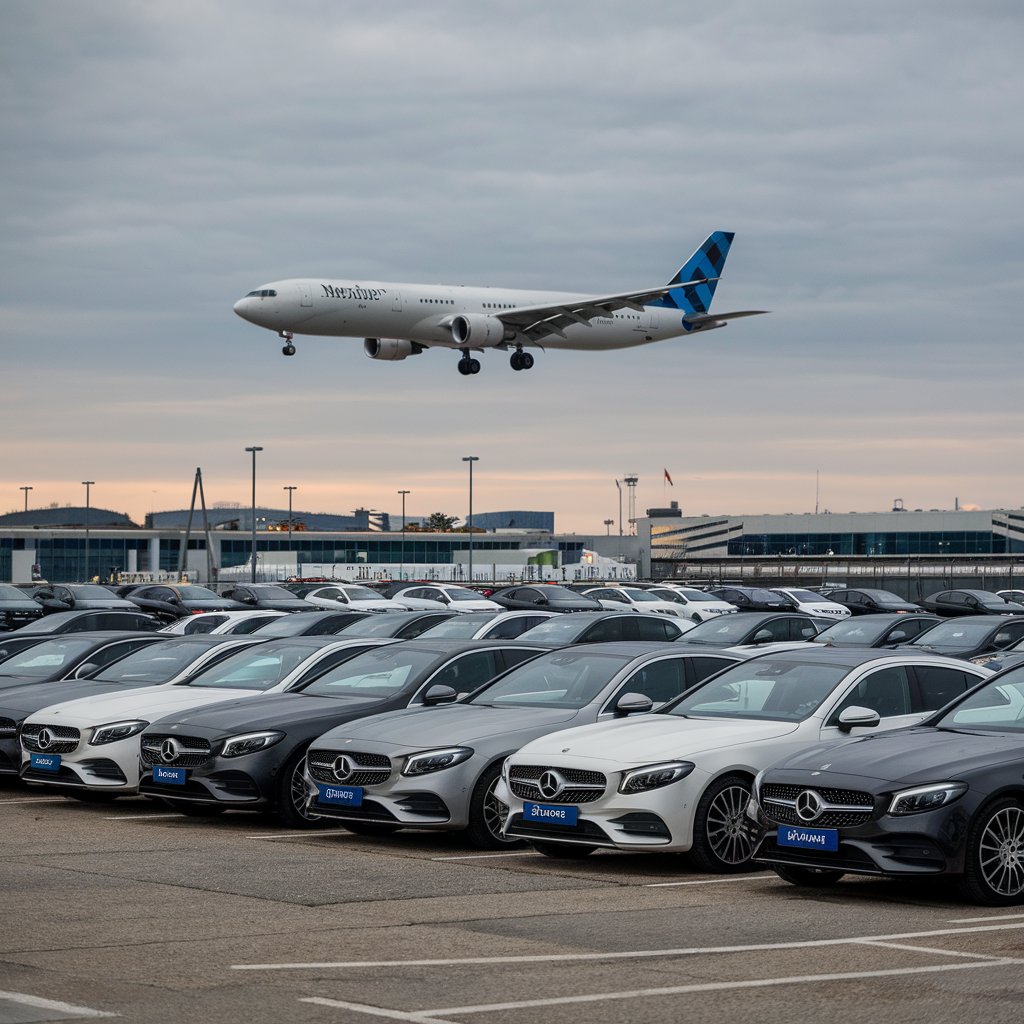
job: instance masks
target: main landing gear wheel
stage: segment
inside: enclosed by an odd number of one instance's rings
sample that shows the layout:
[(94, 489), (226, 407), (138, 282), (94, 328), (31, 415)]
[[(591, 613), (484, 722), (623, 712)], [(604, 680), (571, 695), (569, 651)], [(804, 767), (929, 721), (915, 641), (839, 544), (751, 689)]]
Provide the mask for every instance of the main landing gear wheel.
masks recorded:
[(286, 342), (282, 348), (282, 353), (286, 356), (294, 356), (296, 349), (293, 343), (293, 336), (292, 332), (284, 331), (279, 331), (279, 336)]
[(467, 355), (462, 357), (458, 364), (458, 369), (461, 375), (472, 375), (480, 372), (480, 361)]
[(533, 367), (534, 363), (534, 357), (529, 353), (519, 351), (515, 351), (510, 358), (511, 368), (516, 371), (527, 370)]
[(282, 353), (286, 356), (292, 356), (295, 354), (296, 350), (295, 346), (290, 343), (282, 347)]

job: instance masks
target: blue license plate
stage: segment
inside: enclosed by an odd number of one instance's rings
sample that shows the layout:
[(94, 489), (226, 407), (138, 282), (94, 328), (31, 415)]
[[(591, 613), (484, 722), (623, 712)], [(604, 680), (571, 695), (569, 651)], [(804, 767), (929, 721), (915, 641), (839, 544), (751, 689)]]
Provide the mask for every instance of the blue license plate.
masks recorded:
[(348, 787), (322, 784), (318, 784), (318, 803), (352, 807), (360, 807), (363, 799), (363, 787)]
[(838, 829), (814, 829), (795, 826), (783, 826), (778, 829), (777, 838), (777, 844), (782, 847), (806, 849), (814, 849), (829, 852), (838, 852)]
[(155, 783), (170, 785), (185, 785), (187, 778), (187, 770), (184, 768), (175, 768), (156, 766), (152, 770), (152, 778)]
[(541, 804), (532, 802), (524, 802), (523, 820), (527, 822), (549, 824), (573, 827), (578, 825), (578, 808), (574, 806)]
[(41, 771), (56, 773), (59, 772), (61, 764), (61, 756), (48, 754), (36, 753), (30, 753), (30, 768)]

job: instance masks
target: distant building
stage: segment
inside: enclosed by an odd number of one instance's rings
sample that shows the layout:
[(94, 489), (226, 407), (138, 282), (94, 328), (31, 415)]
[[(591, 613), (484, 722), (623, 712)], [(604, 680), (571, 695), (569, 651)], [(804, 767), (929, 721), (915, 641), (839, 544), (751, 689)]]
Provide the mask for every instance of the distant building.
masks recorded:
[(91, 506), (87, 508), (70, 506), (51, 508), (37, 508), (0, 515), (0, 529), (9, 528), (44, 528), (48, 529), (71, 528), (116, 528), (139, 529), (138, 525), (125, 514)]
[[(390, 516), (386, 513), (359, 508), (351, 515), (307, 512), (293, 509), (291, 515), (292, 531), (343, 532), (390, 532)], [(252, 532), (252, 507), (231, 507), (217, 506), (207, 508), (207, 521), (211, 530), (234, 530)], [(152, 529), (184, 529), (188, 523), (189, 509), (147, 513), (146, 527)], [(288, 509), (257, 507), (255, 511), (257, 531), (287, 529), (289, 520)], [(202, 531), (202, 512), (197, 506), (192, 515), (192, 529)]]
[(554, 513), (539, 511), (498, 511), (500, 512), (473, 513), (473, 524), (474, 528), (490, 531), (508, 529), (554, 532)]

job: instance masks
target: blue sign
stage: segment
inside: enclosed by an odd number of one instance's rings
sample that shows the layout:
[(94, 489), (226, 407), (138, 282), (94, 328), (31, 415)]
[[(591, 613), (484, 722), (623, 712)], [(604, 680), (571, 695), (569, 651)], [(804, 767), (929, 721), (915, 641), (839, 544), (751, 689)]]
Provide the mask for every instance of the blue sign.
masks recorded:
[(815, 849), (830, 852), (838, 852), (838, 829), (815, 829), (796, 826), (783, 826), (778, 829), (777, 842), (778, 846), (805, 849)]
[(158, 766), (154, 766), (152, 770), (152, 778), (155, 783), (174, 785), (185, 785), (187, 777), (187, 770), (183, 768), (177, 768)]
[(574, 806), (562, 805), (549, 805), (530, 802), (524, 802), (523, 820), (527, 822), (542, 823), (574, 827), (578, 825), (578, 808)]
[(41, 771), (55, 773), (59, 772), (61, 764), (61, 756), (52, 754), (30, 753), (30, 768)]
[(350, 787), (322, 784), (318, 783), (318, 802), (324, 804), (330, 804), (351, 807), (361, 807), (363, 796), (363, 787)]

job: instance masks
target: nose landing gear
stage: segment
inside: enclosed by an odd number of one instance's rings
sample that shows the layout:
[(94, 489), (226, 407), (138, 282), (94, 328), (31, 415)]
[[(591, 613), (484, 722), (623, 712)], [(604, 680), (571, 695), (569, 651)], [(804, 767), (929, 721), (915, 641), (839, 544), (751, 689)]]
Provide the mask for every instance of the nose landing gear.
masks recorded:
[(293, 343), (293, 333), (289, 331), (279, 331), (279, 336), (285, 340), (285, 344), (282, 348), (282, 353), (286, 356), (294, 356), (296, 349)]
[(458, 364), (458, 369), (461, 375), (470, 375), (479, 373), (480, 369), (480, 362), (475, 358), (470, 357), (467, 351), (464, 353)]
[(510, 358), (510, 362), (511, 368), (515, 371), (527, 370), (533, 367), (534, 363), (534, 358), (530, 353), (524, 352), (519, 346)]

